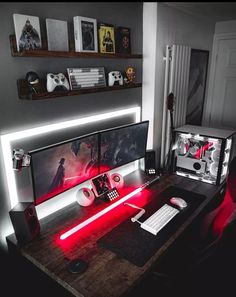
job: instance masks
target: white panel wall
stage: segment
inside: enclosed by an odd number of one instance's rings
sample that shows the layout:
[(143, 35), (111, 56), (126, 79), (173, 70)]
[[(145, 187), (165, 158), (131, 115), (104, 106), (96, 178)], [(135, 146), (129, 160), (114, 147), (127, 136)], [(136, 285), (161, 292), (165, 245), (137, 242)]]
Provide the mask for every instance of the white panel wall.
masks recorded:
[[(208, 50), (211, 50), (212, 46), (215, 24), (212, 22), (204, 22), (202, 18), (201, 19), (192, 15), (187, 14), (181, 11), (171, 7), (163, 3), (157, 3), (156, 10), (157, 10), (155, 15), (154, 12), (150, 12), (152, 16), (156, 16), (156, 21), (154, 21), (152, 26), (157, 35), (156, 44), (156, 51), (155, 60), (153, 60), (153, 66), (155, 62), (155, 85), (152, 90), (149, 90), (150, 93), (153, 92), (155, 98), (154, 103), (152, 100), (153, 105), (149, 105), (144, 102), (146, 99), (143, 97), (143, 102), (151, 112), (154, 110), (154, 120), (153, 124), (154, 126), (153, 133), (154, 137), (153, 144), (154, 149), (156, 149), (158, 153), (157, 159), (159, 159), (160, 148), (161, 144), (161, 132), (162, 116), (163, 104), (165, 63), (163, 57), (165, 54), (165, 46), (174, 44), (183, 45), (187, 45), (192, 48)], [(147, 72), (143, 72), (143, 77), (144, 85), (147, 80), (152, 79), (152, 72), (145, 71)], [(150, 19), (150, 16), (144, 14), (143, 24), (148, 21), (144, 18)], [(147, 55), (148, 45), (143, 50), (144, 57)], [(144, 35), (144, 39), (147, 33), (145, 30)], [(154, 27), (156, 23), (156, 30)]]
[(147, 147), (148, 149), (152, 149), (153, 145), (154, 118), (155, 91), (155, 85), (158, 74), (156, 71), (156, 64), (157, 30), (157, 3), (145, 2), (143, 5), (143, 67), (143, 77), (142, 100), (142, 120), (149, 120), (149, 131)]

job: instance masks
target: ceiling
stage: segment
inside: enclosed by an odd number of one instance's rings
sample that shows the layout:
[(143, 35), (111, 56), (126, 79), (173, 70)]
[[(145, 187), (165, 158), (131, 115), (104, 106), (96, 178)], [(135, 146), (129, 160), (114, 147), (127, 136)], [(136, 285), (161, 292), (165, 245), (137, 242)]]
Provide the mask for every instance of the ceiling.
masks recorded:
[(162, 2), (170, 6), (174, 7), (187, 13), (188, 13), (202, 17), (211, 21), (215, 21), (216, 22), (221, 21), (236, 20), (236, 2)]

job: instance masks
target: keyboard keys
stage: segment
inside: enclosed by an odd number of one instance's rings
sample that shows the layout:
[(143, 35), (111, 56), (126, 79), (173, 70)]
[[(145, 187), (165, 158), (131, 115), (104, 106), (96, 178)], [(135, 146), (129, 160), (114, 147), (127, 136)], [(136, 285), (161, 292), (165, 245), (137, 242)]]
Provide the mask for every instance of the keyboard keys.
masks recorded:
[(161, 208), (156, 211), (156, 212), (143, 222), (140, 226), (145, 230), (155, 235), (174, 217), (179, 213), (179, 210), (167, 204), (164, 204)]

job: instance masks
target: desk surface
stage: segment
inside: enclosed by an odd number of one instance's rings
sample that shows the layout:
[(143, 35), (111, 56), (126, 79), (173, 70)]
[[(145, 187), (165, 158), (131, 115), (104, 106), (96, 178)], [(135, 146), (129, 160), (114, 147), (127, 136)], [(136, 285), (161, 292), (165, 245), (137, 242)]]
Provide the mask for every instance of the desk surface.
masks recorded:
[[(154, 199), (158, 199), (158, 194), (168, 187), (175, 185), (186, 190), (194, 192), (206, 196), (206, 198), (187, 219), (168, 239), (146, 263), (143, 267), (139, 267), (120, 257), (110, 251), (98, 247), (97, 240), (103, 236), (129, 217), (136, 213), (134, 209), (121, 205), (116, 208), (109, 213), (101, 217), (72, 236), (63, 241), (59, 241), (59, 235), (64, 231), (71, 227), (75, 226), (79, 221), (95, 212), (94, 208), (86, 207), (84, 208), (75, 203), (41, 220), (41, 233), (36, 239), (18, 250), (26, 258), (56, 281), (63, 286), (75, 296), (84, 297), (118, 297), (125, 294), (142, 279), (152, 268), (152, 267), (163, 254), (183, 232), (203, 209), (219, 191), (220, 187), (192, 180), (175, 175), (162, 176), (160, 180), (143, 191), (128, 200), (128, 202), (143, 207)], [(70, 259), (74, 259), (78, 257), (82, 258), (89, 263), (89, 268), (81, 275), (69, 273), (67, 269), (65, 257)], [(135, 189), (149, 179), (142, 171), (136, 171), (125, 178), (126, 188)], [(10, 235), (7, 239), (13, 243), (14, 235)]]

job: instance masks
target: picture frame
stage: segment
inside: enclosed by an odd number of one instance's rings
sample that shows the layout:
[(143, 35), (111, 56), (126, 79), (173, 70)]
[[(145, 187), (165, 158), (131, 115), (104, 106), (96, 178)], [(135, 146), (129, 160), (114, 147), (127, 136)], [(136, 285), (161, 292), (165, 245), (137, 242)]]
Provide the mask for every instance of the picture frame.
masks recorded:
[(195, 125), (201, 126), (202, 120), (204, 103), (206, 87), (207, 75), (208, 68), (209, 52), (208, 50), (192, 49), (191, 50), (190, 67), (188, 92), (187, 101), (186, 124)]
[(39, 17), (35, 16), (26, 15), (20, 14), (13, 14), (13, 19), (15, 31), (17, 50), (18, 51), (20, 52), (26, 50), (37, 50), (42, 48), (42, 44), (40, 28)]
[(113, 25), (104, 23), (100, 23), (99, 26), (98, 33), (99, 45), (99, 49), (100, 53), (108, 53), (113, 54), (116, 52), (115, 33), (115, 28)]
[(48, 50), (51, 51), (69, 51), (68, 27), (67, 22), (67, 21), (60, 20), (48, 18), (46, 18), (46, 26), (47, 36)]
[(131, 54), (131, 29), (127, 27), (123, 27), (119, 26), (115, 28), (115, 34), (116, 52), (118, 53)]
[(76, 52), (94, 52), (94, 53), (98, 52), (97, 30), (97, 21), (96, 19), (79, 16), (75, 16), (74, 18), (73, 16), (74, 28), (75, 49)]

